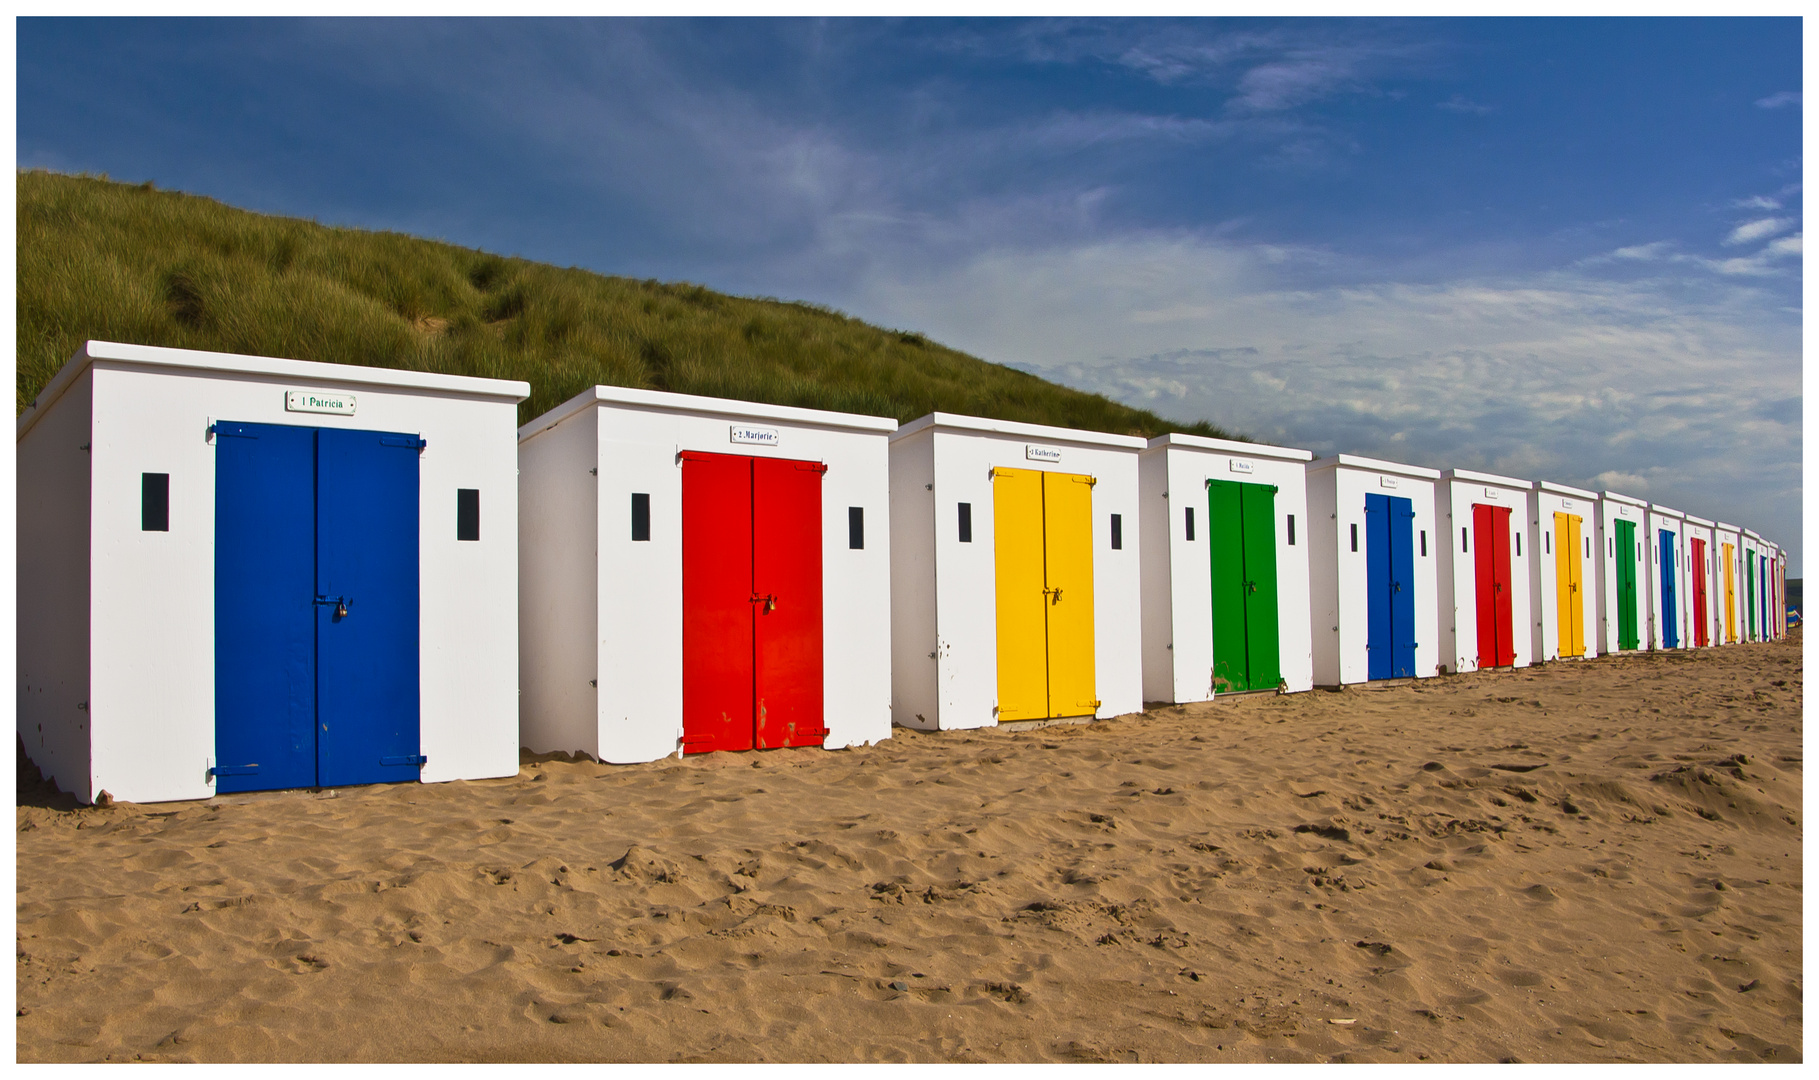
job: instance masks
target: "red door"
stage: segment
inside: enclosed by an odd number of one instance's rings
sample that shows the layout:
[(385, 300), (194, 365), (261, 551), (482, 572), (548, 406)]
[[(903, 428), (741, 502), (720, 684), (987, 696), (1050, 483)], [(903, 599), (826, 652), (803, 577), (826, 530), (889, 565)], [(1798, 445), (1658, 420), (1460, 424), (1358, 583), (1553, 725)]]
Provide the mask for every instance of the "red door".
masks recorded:
[(1707, 574), (1705, 567), (1706, 541), (1694, 537), (1691, 541), (1690, 567), (1693, 572), (1693, 634), (1695, 647), (1706, 647), (1708, 643), (1707, 590)]
[(1475, 504), (1473, 508), (1473, 533), (1476, 550), (1475, 567), (1479, 667), (1510, 666), (1514, 663), (1511, 597), (1511, 580), (1509, 508)]
[(753, 463), (753, 586), (755, 621), (754, 743), (758, 748), (821, 745), (824, 734), (822, 624), (823, 607), (821, 478), (827, 467), (819, 463), (757, 458)]
[(820, 491), (821, 464), (689, 451), (681, 454), (683, 470), (683, 748), (685, 753), (790, 745), (819, 745), (824, 731), (822, 705)]

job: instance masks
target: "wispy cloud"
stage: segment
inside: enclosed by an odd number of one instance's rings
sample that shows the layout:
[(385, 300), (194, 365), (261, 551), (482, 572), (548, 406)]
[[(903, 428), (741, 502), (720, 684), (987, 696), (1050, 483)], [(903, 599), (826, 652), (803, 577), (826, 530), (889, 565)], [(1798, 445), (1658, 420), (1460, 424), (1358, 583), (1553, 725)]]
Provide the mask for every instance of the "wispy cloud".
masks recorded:
[(1758, 219), (1736, 226), (1722, 241), (1727, 247), (1753, 243), (1778, 234), (1785, 231), (1796, 222), (1792, 217)]
[(1464, 95), (1455, 93), (1450, 99), (1437, 103), (1436, 108), (1457, 113), (1483, 115), (1493, 111), (1493, 107), (1468, 100)]
[(1731, 205), (1736, 208), (1772, 211), (1782, 209), (1782, 203), (1778, 199), (1760, 195), (1754, 195), (1749, 197), (1732, 201)]
[(1776, 109), (1791, 105), (1796, 106), (1802, 106), (1802, 93), (1793, 91), (1781, 91), (1755, 101), (1757, 107), (1765, 109)]

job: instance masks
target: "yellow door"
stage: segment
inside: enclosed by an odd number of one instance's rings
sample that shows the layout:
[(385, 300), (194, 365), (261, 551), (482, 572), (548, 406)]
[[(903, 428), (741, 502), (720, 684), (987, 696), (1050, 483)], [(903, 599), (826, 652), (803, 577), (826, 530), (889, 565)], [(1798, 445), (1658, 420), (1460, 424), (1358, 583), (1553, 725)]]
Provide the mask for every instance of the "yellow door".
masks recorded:
[(1736, 617), (1734, 563), (1734, 544), (1723, 544), (1725, 624), (1726, 643), (1735, 643), (1737, 639), (1736, 630)]
[(1584, 630), (1582, 568), (1580, 553), (1582, 518), (1577, 515), (1555, 512), (1557, 614), (1559, 655), (1563, 657), (1580, 657), (1584, 655)]
[(1091, 715), (1097, 711), (1095, 661), (1092, 484), (1091, 477), (1057, 473), (1043, 473), (1047, 616), (1048, 715), (1056, 717)]
[(1042, 473), (1036, 470), (999, 468), (992, 471), (995, 557), (999, 722), (1048, 718), (1047, 687), (1046, 583), (1044, 577), (1044, 526)]

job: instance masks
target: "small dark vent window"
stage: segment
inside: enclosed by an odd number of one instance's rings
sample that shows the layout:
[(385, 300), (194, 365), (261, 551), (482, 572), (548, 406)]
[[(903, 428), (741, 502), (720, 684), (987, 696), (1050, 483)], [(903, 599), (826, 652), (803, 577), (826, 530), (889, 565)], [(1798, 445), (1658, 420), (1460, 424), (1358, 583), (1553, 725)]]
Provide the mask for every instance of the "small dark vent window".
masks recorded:
[(169, 532), (169, 473), (142, 473), (142, 531)]
[(1522, 553), (1521, 548), (1521, 537), (1520, 533), (1516, 533), (1514, 538), (1515, 556), (1520, 557)]
[(1551, 534), (1544, 532), (1544, 554), (1548, 554), (1551, 553)]
[(1289, 546), (1296, 546), (1295, 516), (1291, 514), (1287, 516), (1287, 542)]
[(971, 503), (958, 503), (958, 541), (964, 543), (972, 543), (972, 508)]
[(1425, 530), (1420, 530), (1420, 553), (1423, 557), (1427, 556), (1427, 538)]
[(1118, 514), (1112, 514), (1110, 518), (1111, 532), (1111, 546), (1113, 550), (1122, 550), (1122, 517)]
[(1187, 507), (1185, 517), (1185, 539), (1190, 542), (1195, 540), (1194, 507)]
[(864, 549), (864, 516), (862, 507), (849, 507), (848, 517), (849, 531), (849, 548), (855, 550)]
[(1468, 528), (1462, 527), (1461, 532), (1462, 553), (1469, 553), (1468, 532)]
[(635, 542), (650, 541), (650, 497), (648, 493), (632, 493), (631, 498), (631, 539)]
[(1350, 550), (1355, 554), (1358, 550), (1358, 526), (1354, 522), (1350, 527)]
[(457, 541), (478, 541), (480, 537), (480, 502), (478, 489), (458, 489), (457, 518)]

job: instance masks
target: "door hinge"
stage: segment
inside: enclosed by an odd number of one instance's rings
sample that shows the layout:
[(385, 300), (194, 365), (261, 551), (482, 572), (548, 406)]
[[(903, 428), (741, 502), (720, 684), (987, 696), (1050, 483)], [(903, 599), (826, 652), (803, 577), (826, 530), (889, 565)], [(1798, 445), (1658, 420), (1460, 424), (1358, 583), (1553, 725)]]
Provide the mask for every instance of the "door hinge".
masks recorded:
[(239, 766), (212, 766), (207, 771), (207, 775), (211, 778), (219, 776), (246, 775), (257, 774), (260, 767), (256, 764)]
[(679, 738), (679, 742), (684, 746), (708, 743), (714, 741), (713, 736), (704, 735), (690, 736), (684, 735)]
[(381, 445), (416, 449), (421, 450), (427, 446), (427, 441), (419, 436), (411, 435), (388, 436), (382, 435), (379, 440)]
[(798, 729), (793, 732), (796, 736), (816, 737), (824, 737), (831, 733), (825, 728), (811, 728), (807, 729)]
[(383, 756), (380, 760), (381, 766), (420, 766), (427, 763), (427, 755), (407, 755), (405, 756)]

